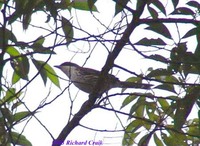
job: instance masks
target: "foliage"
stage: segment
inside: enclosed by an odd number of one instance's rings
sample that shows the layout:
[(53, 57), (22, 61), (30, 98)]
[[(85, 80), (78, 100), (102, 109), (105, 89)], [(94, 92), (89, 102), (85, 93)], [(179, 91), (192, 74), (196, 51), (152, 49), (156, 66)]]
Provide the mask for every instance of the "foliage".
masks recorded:
[[(115, 6), (113, 19), (118, 22), (113, 26), (106, 26), (105, 32), (95, 35), (73, 23), (74, 17), (70, 15), (65, 16), (62, 12), (67, 12), (71, 15), (72, 9), (86, 11), (95, 17), (94, 13), (98, 12), (96, 5), (96, 0), (76, 0), (72, 1), (68, 0), (37, 0), (33, 1), (21, 0), (9, 0), (5, 1), (0, 1), (2, 16), (0, 31), (0, 74), (1, 80), (0, 97), (0, 145), (32, 145), (30, 141), (23, 135), (23, 132), (17, 132), (14, 127), (24, 121), (29, 121), (36, 114), (38, 110), (53, 102), (57, 97), (49, 102), (41, 100), (42, 104), (34, 110), (30, 110), (23, 101), (26, 96), (25, 89), (40, 75), (45, 87), (48, 80), (60, 89), (60, 84), (58, 76), (49, 62), (52, 56), (56, 54), (57, 48), (64, 46), (69, 48), (73, 45), (82, 41), (88, 43), (90, 47), (94, 42), (102, 44), (108, 51), (111, 62), (108, 65), (114, 66), (133, 75), (126, 81), (139, 83), (144, 81), (156, 85), (150, 90), (145, 92), (141, 91), (133, 92), (126, 94), (123, 88), (121, 94), (126, 96), (119, 110), (112, 107), (112, 103), (107, 103), (109, 100), (109, 95), (99, 100), (89, 109), (82, 116), (86, 115), (89, 111), (96, 107), (108, 110), (111, 105), (111, 112), (127, 115), (128, 125), (123, 125), (124, 136), (122, 142), (123, 145), (130, 145), (137, 144), (141, 146), (149, 145), (152, 142), (159, 146), (168, 145), (183, 145), (196, 144), (200, 143), (200, 109), (200, 88), (199, 84), (200, 64), (200, 3), (194, 0), (191, 0), (183, 4), (178, 0), (172, 0), (167, 2), (171, 4), (170, 10), (167, 9), (167, 4), (160, 0), (140, 0), (136, 1), (124, 0), (114, 0)], [(150, 66), (145, 74), (137, 74), (114, 64), (114, 60), (120, 52), (118, 49), (126, 48), (126, 47), (148, 60), (162, 63), (161, 67)], [(28, 41), (21, 41), (13, 28), (16, 24), (21, 26), (25, 32), (33, 28), (42, 28), (46, 33)], [(32, 17), (39, 12), (46, 16), (46, 23), (54, 23), (54, 28), (50, 29), (42, 26), (36, 26), (33, 22)], [(131, 38), (134, 31), (138, 26), (144, 26), (144, 33), (154, 34), (150, 38), (143, 36), (140, 40), (133, 42)], [(197, 117), (190, 119), (188, 118), (195, 105), (198, 107)], [(12, 78), (6, 78), (5, 71), (7, 65), (12, 69)], [(192, 38), (197, 45), (193, 48), (187, 43)], [(45, 45), (49, 38), (53, 36), (54, 40), (51, 45)], [(108, 33), (114, 35), (113, 40), (103, 36)], [(186, 32), (183, 31), (186, 23), (191, 25)], [(170, 31), (172, 26), (177, 31), (178, 37), (174, 35), (174, 31)], [(81, 37), (76, 37), (78, 31), (87, 36)], [(131, 32), (128, 30), (130, 23), (134, 21)], [(23, 111), (17, 110), (23, 105), (27, 109)], [(126, 108), (130, 108), (127, 113), (120, 112)], [(109, 47), (115, 45), (114, 49), (108, 48), (106, 42), (109, 42)], [(38, 59), (38, 55), (42, 55), (44, 60)], [(38, 72), (32, 76), (33, 68)], [(111, 53), (115, 53), (116, 57), (112, 57)], [(17, 87), (24, 82), (23, 86)]]

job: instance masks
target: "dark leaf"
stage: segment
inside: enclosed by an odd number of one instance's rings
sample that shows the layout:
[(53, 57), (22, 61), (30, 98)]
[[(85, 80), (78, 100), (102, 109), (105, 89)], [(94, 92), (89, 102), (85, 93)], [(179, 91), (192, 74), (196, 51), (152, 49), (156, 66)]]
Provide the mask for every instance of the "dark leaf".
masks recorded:
[(149, 46), (158, 45), (166, 45), (166, 44), (163, 40), (159, 38), (155, 39), (150, 39), (144, 38), (142, 39), (135, 44), (138, 45)]
[(184, 7), (180, 7), (176, 9), (170, 14), (175, 14), (188, 15), (194, 15), (194, 13), (191, 9)]
[(120, 12), (122, 11), (129, 1), (130, 0), (115, 0), (116, 3), (115, 8), (115, 16)]
[(48, 11), (49, 11), (51, 15), (54, 19), (56, 22), (57, 13), (57, 9), (55, 5), (55, 1), (53, 0), (44, 0), (45, 3)]
[(21, 105), (22, 105), (22, 102), (21, 101), (17, 101), (19, 102), (15, 102), (12, 106), (11, 109), (12, 111)]
[(160, 55), (156, 54), (155, 55), (151, 55), (147, 58), (152, 59), (156, 61), (159, 61), (164, 63), (168, 63), (168, 59)]
[[(0, 48), (2, 49), (2, 47), (7, 47), (5, 46), (7, 45), (9, 40), (12, 42), (16, 43), (17, 41), (16, 37), (15, 36), (12, 31), (9, 30), (5, 28), (4, 30), (1, 26), (0, 28)], [(6, 48), (3, 48), (4, 49)]]
[(22, 22), (23, 26), (23, 29), (26, 30), (27, 30), (29, 25), (31, 21), (31, 17), (32, 13), (28, 13), (24, 15), (23, 18), (23, 22), (22, 20), (23, 24)]
[(172, 3), (175, 9), (176, 9), (177, 6), (179, 2), (179, 0), (172, 0)]
[(171, 84), (162, 84), (155, 87), (157, 89), (161, 89), (166, 91), (170, 91), (171, 92), (176, 93), (176, 92), (173, 85)]
[(149, 144), (150, 138), (151, 140), (152, 133), (150, 133), (146, 135), (141, 138), (138, 144), (138, 146), (148, 146)]
[(195, 52), (196, 53), (194, 53), (197, 58), (200, 58), (200, 24), (198, 24), (197, 27), (196, 37), (197, 41), (197, 46)]
[(68, 43), (68, 44), (72, 41), (74, 34), (73, 30), (73, 26), (70, 21), (66, 19), (65, 19), (63, 16), (61, 21), (62, 23), (62, 28), (65, 35), (66, 40)]
[(18, 59), (13, 60), (15, 61), (11, 61), (11, 65), (15, 71), (17, 75), (21, 77), (22, 79), (27, 80), (28, 80), (28, 75), (30, 66), (28, 60), (29, 59), (25, 56), (23, 56)]
[(197, 28), (194, 28), (190, 30), (181, 38), (185, 38), (193, 36), (197, 34)]
[(146, 1), (142, 0), (138, 0), (137, 2), (136, 9), (137, 10), (141, 9), (141, 8), (145, 3), (146, 5)]
[(177, 100), (177, 109), (175, 113), (174, 120), (174, 128), (179, 131), (180, 131), (182, 127), (185, 123), (187, 118), (191, 111), (197, 99), (199, 98), (200, 94), (200, 88), (198, 87), (192, 87), (187, 89), (187, 93), (184, 98), (183, 98), (179, 100)]
[(166, 14), (165, 7), (163, 5), (159, 0), (153, 0), (152, 4), (153, 3), (165, 16)]
[(172, 38), (170, 33), (168, 29), (164, 24), (160, 23), (152, 23), (148, 25), (150, 26), (145, 29), (147, 29), (155, 32), (170, 39)]
[(27, 5), (28, 1), (26, 0), (15, 0), (15, 11), (9, 18), (9, 22), (8, 23), (10, 24), (14, 22), (15, 22), (16, 19), (19, 18), (24, 14), (25, 10), (25, 6)]
[(36, 1), (28, 1), (26, 5), (24, 7), (24, 11), (22, 17), (23, 15), (23, 21), (22, 19), (23, 24), (23, 28), (25, 31), (28, 27), (31, 21), (31, 17), (33, 13), (33, 11), (38, 2)]
[(188, 4), (187, 5), (194, 7), (198, 9), (200, 9), (200, 3), (199, 3), (196, 1), (190, 1), (186, 3)]
[(149, 6), (147, 7), (149, 12), (153, 19), (157, 19), (158, 18), (158, 14), (157, 11)]

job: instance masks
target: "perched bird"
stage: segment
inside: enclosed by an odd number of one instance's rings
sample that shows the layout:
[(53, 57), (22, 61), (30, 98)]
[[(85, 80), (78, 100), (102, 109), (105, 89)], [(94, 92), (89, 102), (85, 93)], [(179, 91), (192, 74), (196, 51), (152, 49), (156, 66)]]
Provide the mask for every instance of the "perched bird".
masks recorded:
[[(94, 70), (95, 69), (85, 68), (80, 66), (74, 63), (69, 62), (65, 62), (60, 65), (54, 67), (56, 67), (63, 71), (68, 77), (73, 84), (78, 88), (83, 91), (87, 93), (91, 93), (97, 82), (100, 74), (100, 71)], [(105, 81), (103, 85), (101, 85), (102, 87), (100, 93), (104, 93), (112, 88), (120, 87), (118, 88), (134, 88), (147, 89), (151, 89), (149, 88), (153, 85), (147, 84), (138, 83), (130, 82), (125, 82), (121, 81), (113, 75), (109, 74), (105, 77)]]

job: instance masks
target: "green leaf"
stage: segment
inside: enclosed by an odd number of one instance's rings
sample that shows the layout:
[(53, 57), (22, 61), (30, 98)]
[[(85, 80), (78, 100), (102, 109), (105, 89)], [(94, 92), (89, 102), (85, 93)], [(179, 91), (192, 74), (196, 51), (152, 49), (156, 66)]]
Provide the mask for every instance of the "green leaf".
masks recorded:
[(66, 19), (65, 19), (63, 16), (61, 21), (62, 23), (62, 28), (65, 35), (66, 40), (68, 44), (69, 45), (73, 38), (74, 37), (73, 26), (70, 21)]
[[(11, 42), (15, 42), (16, 44), (17, 40), (15, 36), (12, 32), (12, 31), (9, 30), (5, 28), (4, 30), (1, 26), (0, 28), (0, 47), (2, 50), (2, 47), (6, 47), (6, 44), (7, 46), (9, 39)], [(7, 49), (3, 48), (4, 49), (6, 50)]]
[(162, 108), (162, 109), (167, 110), (168, 110), (170, 105), (169, 104), (166, 100), (167, 99), (163, 99), (159, 98), (158, 101)]
[(166, 69), (158, 68), (159, 69), (153, 70), (147, 75), (147, 77), (151, 77), (162, 76), (170, 76), (174, 73)]
[(25, 138), (27, 137), (23, 136), (20, 132), (20, 134), (15, 132), (11, 132), (10, 135), (13, 141), (13, 143), (18, 144), (16, 145), (27, 146), (32, 146), (31, 142), (27, 139)]
[(10, 88), (6, 91), (6, 95), (2, 98), (1, 102), (11, 103), (9, 102), (16, 100), (20, 95), (21, 94), (16, 94), (16, 89), (14, 88)]
[(126, 106), (137, 98), (139, 97), (136, 95), (128, 95), (130, 96), (126, 97), (122, 104), (121, 108), (119, 109), (121, 109)]
[(123, 145), (132, 145), (134, 141), (134, 140), (140, 133), (141, 132), (136, 132), (142, 125), (142, 124), (141, 120), (135, 120), (130, 122), (125, 130), (125, 132), (122, 142)]
[(116, 3), (115, 8), (115, 16), (122, 11), (127, 4), (130, 0), (115, 0)]
[(151, 140), (152, 133), (150, 133), (146, 135), (141, 138), (138, 144), (138, 146), (148, 146), (149, 144), (150, 138)]
[(15, 84), (20, 80), (20, 76), (15, 72), (13, 72), (12, 81), (13, 86)]
[(162, 40), (160, 38), (154, 39), (150, 39), (144, 38), (142, 39), (135, 44), (138, 45), (149, 46), (156, 45), (166, 45), (166, 43)]
[(70, 8), (71, 0), (61, 0), (60, 3), (58, 1), (56, 4), (57, 9), (64, 9), (64, 10), (68, 9), (70, 12), (71, 6)]
[(56, 53), (52, 50), (48, 48), (45, 48), (43, 45), (43, 44), (45, 40), (46, 39), (42, 36), (38, 37), (30, 47), (32, 48), (35, 53), (46, 54), (54, 54)]
[(22, 105), (22, 102), (20, 101), (15, 103), (14, 103), (11, 108), (12, 111), (18, 107), (18, 106)]
[(169, 39), (171, 39), (172, 38), (170, 33), (168, 29), (164, 24), (160, 23), (152, 23), (148, 25), (150, 26), (145, 29), (153, 31)]
[(137, 116), (142, 117), (144, 116), (145, 107), (145, 103), (144, 105), (145, 101), (142, 105), (141, 103), (140, 106), (139, 105), (135, 112)]
[(30, 66), (28, 60), (28, 58), (22, 54), (21, 57), (17, 57), (17, 59), (13, 59), (15, 60), (11, 61), (11, 65), (14, 70), (19, 77), (25, 80), (28, 80), (28, 75)]
[[(157, 121), (161, 118), (159, 116), (154, 113), (155, 112), (150, 110), (156, 110), (154, 108), (152, 109), (151, 107), (147, 106), (146, 109), (149, 119), (149, 120), (153, 121)], [(149, 125), (148, 125), (144, 127), (148, 130), (150, 130), (151, 126)], [(154, 105), (154, 107), (155, 107), (155, 106)], [(148, 126), (148, 127), (147, 128), (147, 126)]]
[(36, 40), (36, 42), (35, 40), (32, 46), (33, 48), (33, 46), (42, 45), (44, 43), (45, 39), (43, 36), (39, 36)]
[(91, 11), (97, 12), (97, 9), (95, 5), (94, 4), (91, 10), (91, 3), (88, 3), (88, 0), (75, 0), (71, 2), (71, 6), (76, 9), (82, 10)]
[(13, 115), (13, 122), (18, 122), (28, 117), (29, 116), (31, 116), (31, 113), (28, 111), (24, 111), (16, 113)]
[(122, 142), (122, 145), (124, 146), (128, 146), (133, 145), (134, 141), (134, 139), (141, 133), (137, 132), (132, 133), (134, 132), (127, 133), (129, 132), (125, 132)]
[[(167, 138), (169, 143), (168, 142), (169, 146), (188, 146), (187, 139), (186, 135), (180, 133), (170, 130), (168, 130), (169, 135), (170, 136), (166, 137)], [(165, 143), (165, 138), (164, 140)], [(163, 135), (162, 136), (163, 138)]]
[[(131, 77), (127, 79), (126, 82), (138, 83), (142, 83), (142, 81), (141, 77)], [(128, 88), (122, 88), (121, 93), (122, 93)]]
[(6, 51), (11, 57), (20, 56), (20, 54), (18, 50), (11, 46), (7, 47)]
[(146, 102), (145, 99), (145, 97), (140, 97), (137, 101), (131, 108), (129, 114), (130, 115), (134, 114), (132, 113), (137, 113), (138, 115), (138, 116), (142, 117), (142, 116), (144, 112), (144, 106)]
[[(9, 46), (6, 50), (6, 52), (12, 57), (10, 58), (15, 58), (10, 61), (12, 67), (17, 75), (21, 78), (25, 80), (28, 80), (29, 66), (28, 58), (23, 54), (20, 54), (18, 50), (11, 46)], [(13, 83), (15, 83), (19, 80), (17, 76), (14, 76), (13, 81)]]
[(94, 10), (95, 6), (96, 5), (94, 5), (97, 0), (88, 0), (88, 5), (91, 12), (93, 8)]
[(46, 85), (47, 78), (49, 78), (52, 82), (53, 84), (60, 88), (60, 86), (58, 78), (56, 73), (51, 66), (47, 64), (47, 63), (43, 61), (39, 61), (34, 59), (32, 59), (32, 61), (35, 66), (38, 70), (39, 71), (45, 85)]
[(42, 63), (43, 63), (43, 61), (39, 61), (34, 59), (32, 59), (32, 61), (35, 66), (39, 72), (45, 85), (46, 85), (47, 79), (47, 74), (45, 70), (44, 71), (44, 67)]
[[(170, 136), (172, 135), (168, 136), (164, 133), (162, 133), (162, 138), (164, 142), (167, 146), (179, 146), (180, 145), (179, 140), (178, 138), (180, 137), (174, 137)], [(180, 146), (184, 146), (186, 145), (182, 145)]]
[(156, 145), (157, 146), (164, 146), (162, 142), (158, 137), (156, 133), (154, 135), (154, 141)]
[(53, 84), (57, 86), (59, 89), (60, 87), (60, 86), (57, 74), (56, 73), (52, 67), (48, 64), (45, 64), (44, 69), (45, 69), (47, 73), (47, 77), (51, 80)]
[[(6, 124), (11, 124), (12, 126), (13, 123), (12, 118), (13, 120), (13, 116), (12, 113), (9, 109), (5, 107), (6, 108), (1, 108), (0, 111), (0, 115), (1, 115), (0, 119), (0, 123), (1, 123), (2, 119), (4, 122), (5, 120), (9, 123)], [(1, 131), (2, 130), (2, 126), (1, 128), (2, 125), (0, 124), (0, 129)], [(1, 102), (1, 104), (6, 104), (3, 102)], [(2, 132), (0, 131), (0, 133)]]
[(170, 14), (175, 14), (188, 15), (194, 15), (194, 13), (191, 9), (184, 7), (180, 7), (176, 9)]

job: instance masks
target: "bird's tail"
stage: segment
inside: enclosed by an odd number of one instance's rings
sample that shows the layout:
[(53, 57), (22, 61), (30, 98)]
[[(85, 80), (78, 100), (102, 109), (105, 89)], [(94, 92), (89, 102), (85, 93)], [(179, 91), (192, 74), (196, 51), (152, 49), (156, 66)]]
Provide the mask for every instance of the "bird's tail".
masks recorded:
[(118, 85), (118, 87), (125, 88), (133, 88), (146, 89), (150, 89), (152, 85), (150, 84), (139, 83), (129, 82), (124, 82), (120, 81)]

